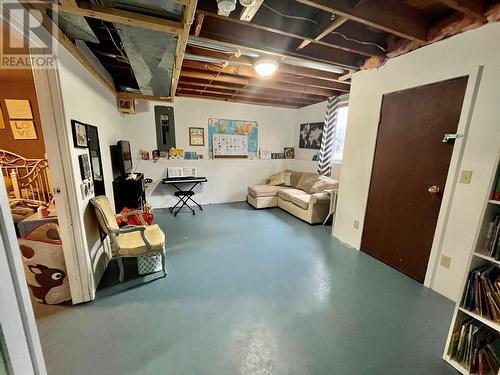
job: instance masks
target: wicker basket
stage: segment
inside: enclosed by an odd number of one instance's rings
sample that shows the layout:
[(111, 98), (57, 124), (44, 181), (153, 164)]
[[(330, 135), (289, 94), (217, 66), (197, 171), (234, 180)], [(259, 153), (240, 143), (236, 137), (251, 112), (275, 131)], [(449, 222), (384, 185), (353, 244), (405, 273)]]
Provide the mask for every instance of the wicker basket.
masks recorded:
[(162, 264), (161, 253), (151, 255), (147, 255), (138, 257), (138, 271), (140, 275), (148, 274), (157, 272), (162, 270)]

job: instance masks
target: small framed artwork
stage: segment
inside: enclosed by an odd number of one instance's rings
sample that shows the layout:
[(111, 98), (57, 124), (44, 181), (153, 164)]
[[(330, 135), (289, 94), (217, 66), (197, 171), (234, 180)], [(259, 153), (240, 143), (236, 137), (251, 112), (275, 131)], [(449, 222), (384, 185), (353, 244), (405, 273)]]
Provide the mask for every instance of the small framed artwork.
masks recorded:
[(89, 147), (88, 146), (87, 132), (87, 128), (86, 124), (80, 122), (75, 120), (71, 120), (73, 137), (74, 145), (74, 147), (85, 148)]
[(294, 159), (295, 157), (294, 147), (285, 147), (284, 150), (285, 159)]
[(189, 127), (189, 142), (190, 146), (203, 146), (205, 145), (204, 134), (204, 128), (196, 127)]
[(10, 119), (25, 119), (23, 120), (33, 119), (33, 116), (29, 100), (11, 99), (5, 99), (5, 104), (7, 109), (8, 115)]
[(15, 120), (10, 122), (10, 124), (13, 136), (15, 140), (38, 140), (37, 135), (34, 123), (32, 120)]
[(78, 156), (79, 164), (81, 175), (82, 182), (83, 181), (90, 179), (91, 175), (91, 171), (90, 166), (89, 159), (87, 154), (83, 154)]
[(260, 159), (271, 159), (271, 151), (267, 149), (260, 149)]

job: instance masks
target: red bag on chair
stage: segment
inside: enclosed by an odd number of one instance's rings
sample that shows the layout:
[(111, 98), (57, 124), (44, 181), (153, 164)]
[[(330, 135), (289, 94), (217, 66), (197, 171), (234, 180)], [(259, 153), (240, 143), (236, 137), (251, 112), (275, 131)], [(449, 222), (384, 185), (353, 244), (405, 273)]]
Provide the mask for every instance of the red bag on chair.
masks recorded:
[[(120, 213), (121, 215), (117, 217), (117, 222), (119, 226), (126, 225), (143, 225), (141, 220), (139, 214), (130, 215), (128, 216), (123, 216), (127, 213), (131, 211), (136, 211), (136, 209), (130, 209), (125, 206)], [(144, 221), (149, 225), (153, 224), (154, 216), (153, 212), (150, 205), (145, 205), (142, 209), (143, 213), (142, 216)]]

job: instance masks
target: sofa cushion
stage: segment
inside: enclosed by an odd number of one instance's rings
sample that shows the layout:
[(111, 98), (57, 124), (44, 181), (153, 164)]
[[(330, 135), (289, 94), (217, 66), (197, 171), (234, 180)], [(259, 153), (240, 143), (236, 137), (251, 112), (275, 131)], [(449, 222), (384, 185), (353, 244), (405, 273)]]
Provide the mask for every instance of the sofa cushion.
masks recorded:
[(279, 191), (284, 188), (282, 186), (264, 185), (257, 185), (253, 186), (249, 186), (248, 189), (248, 194), (255, 198), (264, 197), (268, 197), (277, 196)]
[(316, 193), (324, 191), (338, 188), (339, 182), (338, 180), (325, 176), (319, 176), (317, 180), (314, 183), (309, 190), (309, 193)]
[(311, 195), (309, 194), (303, 194), (301, 195), (292, 195), (290, 201), (292, 203), (301, 208), (306, 210), (309, 208), (309, 204), (311, 197)]
[(300, 179), (296, 187), (296, 188), (304, 191), (310, 194), (310, 190), (314, 184), (318, 181), (319, 177), (319, 175), (314, 173), (304, 173)]
[(290, 188), (282, 188), (278, 193), (278, 197), (283, 200), (287, 201), (291, 201), (291, 198), (294, 196), (299, 195), (303, 195), (305, 194), (304, 191), (298, 189)]
[(269, 176), (269, 185), (276, 186), (283, 185), (285, 182), (284, 176), (284, 172), (282, 171)]
[(294, 188), (296, 188), (298, 183), (304, 172), (302, 172), (292, 171), (290, 178), (290, 186)]
[(289, 170), (285, 170), (284, 173), (284, 185), (289, 187), (292, 186), (291, 183), (291, 176), (293, 171)]

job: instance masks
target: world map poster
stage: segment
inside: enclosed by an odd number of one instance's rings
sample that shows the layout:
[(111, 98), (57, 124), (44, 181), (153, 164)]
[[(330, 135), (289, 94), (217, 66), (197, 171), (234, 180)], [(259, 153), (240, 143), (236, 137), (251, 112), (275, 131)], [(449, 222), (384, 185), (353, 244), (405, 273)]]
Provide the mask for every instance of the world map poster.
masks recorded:
[(213, 134), (240, 135), (248, 136), (248, 158), (253, 159), (257, 158), (258, 152), (258, 124), (256, 121), (236, 120), (223, 119), (209, 118), (208, 123), (208, 148), (209, 158), (213, 157)]

